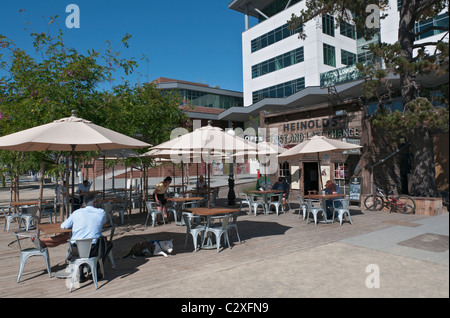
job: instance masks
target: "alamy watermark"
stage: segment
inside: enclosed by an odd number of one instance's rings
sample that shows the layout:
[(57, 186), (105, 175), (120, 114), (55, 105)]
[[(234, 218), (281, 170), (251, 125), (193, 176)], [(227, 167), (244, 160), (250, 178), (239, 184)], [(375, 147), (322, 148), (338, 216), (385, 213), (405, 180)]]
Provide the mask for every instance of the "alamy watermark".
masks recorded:
[(66, 17), (66, 21), (65, 21), (67, 29), (68, 28), (80, 28), (80, 9), (78, 5), (74, 4), (70, 4), (66, 6), (66, 8), (65, 12), (70, 14)]
[(380, 288), (380, 269), (378, 265), (376, 264), (369, 264), (366, 268), (365, 272), (370, 274), (366, 277), (365, 283), (366, 287), (370, 289), (376, 288), (376, 289)]
[(376, 28), (380, 28), (380, 7), (375, 4), (369, 4), (366, 8), (365, 12), (370, 14), (366, 17), (366, 21), (365, 19), (366, 27), (371, 29)]

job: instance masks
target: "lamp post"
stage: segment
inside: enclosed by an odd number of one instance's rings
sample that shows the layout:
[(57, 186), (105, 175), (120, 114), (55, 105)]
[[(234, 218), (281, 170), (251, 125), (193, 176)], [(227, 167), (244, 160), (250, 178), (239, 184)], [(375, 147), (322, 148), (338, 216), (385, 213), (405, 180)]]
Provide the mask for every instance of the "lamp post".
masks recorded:
[[(234, 175), (234, 156), (232, 160), (229, 164), (229, 175), (228, 184), (229, 188), (228, 195), (228, 205), (235, 205), (235, 197), (236, 199), (234, 188), (235, 184)], [(234, 130), (230, 129), (226, 132), (234, 136), (235, 134)]]

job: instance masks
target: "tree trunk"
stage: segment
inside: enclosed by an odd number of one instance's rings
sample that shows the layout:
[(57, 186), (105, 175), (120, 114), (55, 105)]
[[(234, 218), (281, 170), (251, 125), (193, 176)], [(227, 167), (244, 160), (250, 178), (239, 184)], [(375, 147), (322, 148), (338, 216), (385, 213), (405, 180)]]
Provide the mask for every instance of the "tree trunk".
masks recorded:
[(411, 138), (412, 166), (412, 182), (411, 195), (421, 197), (431, 197), (435, 196), (435, 169), (433, 145), (433, 139), (429, 130), (423, 127), (418, 127), (413, 131)]
[[(414, 129), (410, 138), (412, 157), (412, 182), (411, 195), (425, 197), (430, 197), (435, 195), (435, 168), (433, 146), (433, 140), (430, 131), (425, 127), (419, 126)], [(417, 98), (418, 88), (414, 71), (410, 64), (413, 58), (413, 46), (415, 38), (414, 33), (414, 25), (417, 18), (415, 12), (416, 0), (402, 1), (402, 7), (400, 11), (400, 16), (398, 36), (401, 49), (400, 55), (407, 61), (400, 73), (401, 91), (404, 110), (408, 112), (409, 104)]]

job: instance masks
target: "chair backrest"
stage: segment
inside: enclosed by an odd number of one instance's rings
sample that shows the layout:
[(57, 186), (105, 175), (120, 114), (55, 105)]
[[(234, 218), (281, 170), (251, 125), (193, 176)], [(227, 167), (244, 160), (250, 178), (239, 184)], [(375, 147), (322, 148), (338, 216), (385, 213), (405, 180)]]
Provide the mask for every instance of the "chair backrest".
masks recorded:
[(302, 196), (298, 196), (298, 200), (301, 207), (302, 206), (305, 204)]
[(253, 194), (249, 194), (248, 197), (250, 203), (252, 204), (256, 201)]
[(103, 203), (103, 208), (107, 214), (111, 213), (113, 209), (114, 206), (112, 202), (107, 202)]
[(348, 209), (349, 207), (349, 198), (343, 198), (345, 199), (337, 200), (335, 201), (340, 201), (342, 205), (342, 207), (339, 207), (343, 209)]
[(232, 213), (231, 216), (232, 219), (230, 223), (232, 224), (236, 224), (237, 223), (237, 219), (240, 213), (240, 209), (239, 211), (235, 212)]
[(41, 246), (41, 245), (38, 235), (37, 237), (37, 233), (31, 234), (24, 234), (16, 232), (13, 233), (15, 234), (18, 244), (19, 249), (21, 252), (25, 249), (22, 248), (21, 241), (22, 239), (26, 239), (28, 238), (33, 246), (37, 249), (41, 251), (45, 250), (46, 248)]
[(246, 193), (238, 193), (239, 197), (244, 200), (248, 201), (248, 197)]
[(148, 212), (152, 212), (153, 210), (157, 210), (158, 203), (154, 201), (146, 201), (146, 205)]
[(33, 216), (36, 216), (38, 210), (38, 206), (23, 206), (22, 209), (22, 214), (29, 214)]
[(312, 201), (308, 199), (306, 199), (305, 202), (308, 209), (311, 209), (312, 207)]
[(182, 217), (186, 226), (187, 232), (190, 232), (192, 227), (191, 224), (191, 220), (193, 216), (186, 213), (184, 213), (183, 212)]
[(223, 217), (222, 222), (222, 229), (226, 229), (228, 225), (230, 217), (231, 217), (231, 215), (227, 215)]
[[(9, 215), (10, 211), (10, 207), (0, 207), (1, 210), (5, 217), (8, 215)], [(6, 209), (9, 209), (9, 211), (6, 211)]]
[(90, 253), (92, 242), (95, 239), (91, 238), (88, 238), (90, 239), (80, 239), (76, 240), (77, 250), (78, 248), (78, 253), (80, 258), (88, 258), (90, 257)]

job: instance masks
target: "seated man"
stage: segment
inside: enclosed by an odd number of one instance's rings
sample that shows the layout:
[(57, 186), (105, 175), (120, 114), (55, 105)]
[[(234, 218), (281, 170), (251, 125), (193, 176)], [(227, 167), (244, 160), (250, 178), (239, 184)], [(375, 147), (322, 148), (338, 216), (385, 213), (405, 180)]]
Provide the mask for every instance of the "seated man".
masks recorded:
[(84, 195), (91, 190), (90, 189), (91, 184), (88, 180), (84, 180), (82, 184), (78, 187), (77, 191), (76, 191), (77, 193), (80, 197), (80, 204), (83, 204), (84, 202)]
[(106, 242), (102, 236), (102, 228), (106, 221), (106, 212), (102, 209), (94, 207), (95, 195), (85, 195), (85, 201), (86, 207), (75, 210), (61, 225), (61, 228), (68, 229), (72, 229), (72, 236), (68, 233), (63, 234), (49, 238), (41, 238), (41, 244), (48, 247), (52, 247), (57, 246), (65, 242), (70, 238), (71, 252), (67, 259), (72, 261), (79, 257), (75, 242), (79, 239), (95, 238), (94, 243), (91, 248), (90, 255), (93, 256), (98, 255), (99, 245), (102, 244), (102, 260), (106, 254), (106, 250), (111, 248), (106, 246)]
[(290, 187), (288, 183), (286, 182), (284, 177), (279, 177), (278, 181), (273, 185), (272, 189), (275, 190), (281, 190), (283, 191), (283, 195), (282, 200), (283, 207), (286, 211), (286, 200), (288, 199), (289, 195), (289, 191)]
[[(342, 194), (342, 192), (339, 186), (331, 181), (332, 180), (327, 180), (327, 181), (323, 190), (327, 194)], [(332, 215), (333, 201), (337, 199), (328, 199), (330, 200), (326, 200), (326, 208), (327, 218), (331, 219)], [(336, 202), (335, 204), (337, 208), (340, 203), (341, 202)]]
[(199, 180), (198, 180), (196, 185), (197, 189), (205, 189), (207, 186), (206, 181), (204, 179), (203, 175), (200, 175)]

